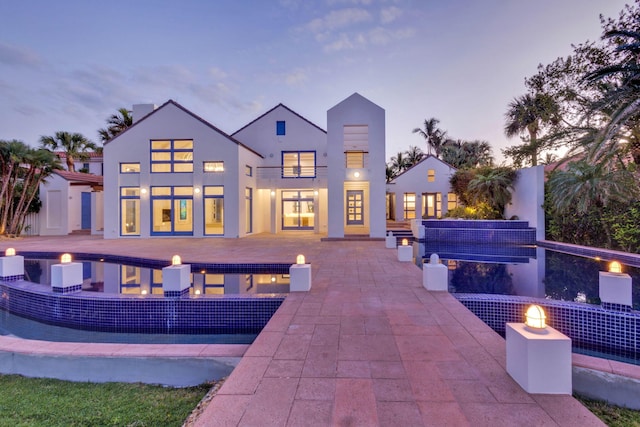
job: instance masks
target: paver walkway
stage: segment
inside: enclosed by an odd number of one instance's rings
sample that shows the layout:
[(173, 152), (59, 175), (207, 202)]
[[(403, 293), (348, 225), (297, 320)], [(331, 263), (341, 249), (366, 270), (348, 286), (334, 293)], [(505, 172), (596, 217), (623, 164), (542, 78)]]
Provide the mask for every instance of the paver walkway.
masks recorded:
[(312, 265), (313, 285), (311, 292), (290, 294), (197, 421), (198, 426), (510, 426), (525, 425), (597, 426), (605, 425), (571, 396), (527, 394), (506, 374), (505, 341), (447, 293), (429, 292), (422, 287), (421, 270), (412, 264), (398, 262), (395, 250), (385, 249), (384, 242), (321, 242), (314, 234), (295, 238), (261, 235), (243, 239), (163, 239), (106, 241), (98, 238), (65, 237), (49, 243), (43, 238), (24, 239), (11, 244), (20, 250), (65, 250), (112, 253), (169, 259), (172, 254), (179, 253), (185, 261), (236, 262), (293, 262), (297, 253), (303, 253)]

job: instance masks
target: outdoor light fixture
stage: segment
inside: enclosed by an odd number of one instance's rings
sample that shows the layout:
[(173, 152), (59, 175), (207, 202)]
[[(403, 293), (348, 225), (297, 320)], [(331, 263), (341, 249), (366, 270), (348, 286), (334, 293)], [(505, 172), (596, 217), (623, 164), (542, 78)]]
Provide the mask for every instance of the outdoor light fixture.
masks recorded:
[(200, 295), (201, 293), (202, 292), (198, 289), (196, 290), (195, 291), (195, 295)]
[(145, 194), (147, 193), (147, 189), (145, 188), (141, 188), (140, 192), (142, 193), (140, 194)]
[(537, 332), (542, 332), (546, 327), (546, 321), (545, 323), (546, 316), (543, 308), (538, 305), (531, 305), (527, 310), (525, 316), (525, 324), (530, 331)]
[(622, 264), (616, 261), (612, 261), (609, 265), (609, 272), (612, 273), (622, 273)]
[(408, 244), (408, 239), (404, 238), (401, 243), (402, 243), (402, 246), (407, 246)]
[(195, 194), (199, 194), (201, 190), (199, 189), (201, 188), (198, 187), (194, 188), (194, 192)]
[(355, 173), (354, 171), (354, 176), (355, 178), (359, 178), (360, 176), (360, 174), (357, 170)]
[(316, 189), (314, 192), (315, 197), (316, 195), (317, 197), (319, 193)]
[(273, 198), (276, 194), (277, 193), (273, 190), (272, 189), (270, 193)]
[(72, 259), (71, 255), (68, 253), (66, 253), (61, 256), (61, 262), (62, 264), (66, 264), (71, 263)]
[(15, 256), (16, 254), (15, 249), (13, 248), (7, 248), (5, 252), (5, 256)]
[(305, 256), (303, 254), (299, 254), (296, 259), (296, 264), (301, 265), (301, 264), (305, 264)]
[(142, 290), (141, 293), (143, 295), (147, 295), (147, 290)]
[(271, 277), (271, 282), (276, 282), (276, 278), (273, 274)]
[(178, 255), (174, 255), (172, 258), (172, 265), (177, 266), (175, 265), (180, 265), (182, 264), (181, 259), (182, 258)]

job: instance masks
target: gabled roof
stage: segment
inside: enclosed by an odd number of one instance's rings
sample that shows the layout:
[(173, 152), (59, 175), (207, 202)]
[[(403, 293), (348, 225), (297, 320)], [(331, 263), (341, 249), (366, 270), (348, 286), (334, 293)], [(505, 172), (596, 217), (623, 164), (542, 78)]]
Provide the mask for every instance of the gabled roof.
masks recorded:
[(110, 143), (123, 135), (133, 128), (144, 122), (168, 105), (173, 105), (211, 129), (225, 137), (231, 141), (264, 159), (264, 156), (247, 146), (210, 123), (199, 116), (195, 114), (176, 102), (170, 99), (152, 112), (148, 114), (136, 122), (131, 126), (110, 140), (105, 142), (104, 145)]
[(410, 167), (410, 168), (405, 170), (392, 179), (389, 183), (393, 183), (397, 178), (405, 174), (419, 165), (431, 158), (432, 158), (443, 164), (448, 167), (456, 171), (457, 169), (451, 165), (431, 154), (428, 154), (421, 160), (415, 164)]
[(78, 172), (71, 172), (63, 170), (55, 170), (53, 173), (58, 175), (64, 179), (70, 182), (79, 183), (85, 183), (91, 185), (103, 185), (103, 176), (84, 173)]
[(258, 117), (247, 124), (230, 135), (235, 135), (251, 125), (264, 117), (273, 111), (280, 107), (281, 107), (308, 123), (322, 132), (326, 134), (326, 131), (315, 124), (301, 115), (281, 103), (280, 103), (274, 107)]

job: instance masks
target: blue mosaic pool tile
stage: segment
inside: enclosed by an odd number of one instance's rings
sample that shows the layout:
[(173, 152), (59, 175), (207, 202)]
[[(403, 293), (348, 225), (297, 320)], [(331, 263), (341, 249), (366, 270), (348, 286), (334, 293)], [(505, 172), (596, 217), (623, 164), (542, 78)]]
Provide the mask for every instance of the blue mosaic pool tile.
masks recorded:
[(464, 305), (494, 330), (504, 336), (506, 322), (523, 322), (526, 309), (531, 304), (541, 305), (546, 311), (548, 324), (571, 338), (575, 351), (585, 350), (601, 352), (624, 361), (640, 365), (640, 311), (611, 311), (603, 307), (569, 301), (557, 301), (527, 297), (500, 295), (474, 294), (452, 294)]
[(52, 292), (65, 294), (78, 292), (82, 290), (82, 284), (77, 284), (79, 285), (75, 285), (63, 287), (52, 287)]
[(188, 296), (189, 294), (189, 288), (186, 288), (180, 291), (164, 291), (164, 295), (165, 297), (174, 298)]
[(22, 274), (20, 275), (2, 276), (0, 276), (0, 280), (7, 281), (11, 281), (22, 280), (24, 279), (24, 275)]

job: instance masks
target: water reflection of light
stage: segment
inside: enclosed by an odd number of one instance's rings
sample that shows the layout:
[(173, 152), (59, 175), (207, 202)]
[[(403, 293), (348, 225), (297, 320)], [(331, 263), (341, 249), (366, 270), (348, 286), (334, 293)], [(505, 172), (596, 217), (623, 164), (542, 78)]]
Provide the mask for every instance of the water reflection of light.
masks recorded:
[(578, 292), (576, 297), (574, 299), (575, 302), (585, 303), (587, 302), (587, 298), (586, 294), (582, 292)]

